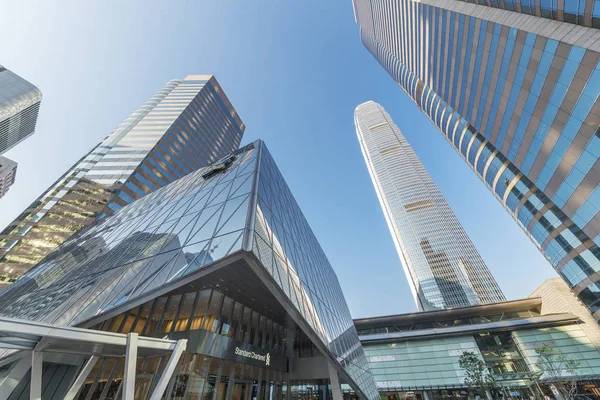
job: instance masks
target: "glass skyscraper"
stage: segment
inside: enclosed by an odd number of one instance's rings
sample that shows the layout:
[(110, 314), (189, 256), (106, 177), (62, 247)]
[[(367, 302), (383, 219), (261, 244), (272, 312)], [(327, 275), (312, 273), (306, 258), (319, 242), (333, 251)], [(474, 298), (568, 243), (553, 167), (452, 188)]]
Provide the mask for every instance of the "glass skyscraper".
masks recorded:
[(355, 113), (355, 121), (357, 133), (363, 154), (390, 231), (398, 252), (413, 295), (420, 311), (428, 311), (504, 301), (505, 297), (469, 238), (432, 179), (407, 141), (384, 108), (375, 102), (370, 101), (357, 106)]
[(594, 315), (600, 320), (600, 163), (600, 102), (600, 30), (593, 28), (600, 5), (593, 1), (542, 2), (521, 0), (499, 2), (444, 0), (354, 0), (353, 4), (363, 43), (366, 47), (433, 123), (541, 250), (551, 264)]
[[(308, 398), (306, 391), (310, 386), (309, 398), (342, 399), (339, 381), (348, 384), (347, 389), (360, 399), (377, 400), (379, 396), (337, 277), (269, 152), (261, 141), (256, 141), (228, 155), (211, 166), (192, 173), (119, 210), (76, 234), (0, 295), (0, 315), (66, 326), (76, 326), (111, 332), (135, 332), (143, 336), (188, 339), (187, 347), (164, 398), (243, 400)], [(124, 359), (107, 355), (99, 358), (75, 399), (119, 399), (124, 373)], [(135, 386), (135, 399), (147, 399), (165, 367), (167, 356), (138, 359)], [(83, 364), (82, 356), (67, 354), (44, 363), (43, 383), (54, 398), (64, 398), (64, 391), (71, 385), (71, 376), (53, 376), (51, 372), (65, 366)], [(11, 398), (26, 393), (29, 379), (26, 368), (20, 376)]]
[(34, 85), (4, 67), (0, 64), (0, 155), (34, 133), (41, 101), (42, 97), (41, 91)]
[(190, 75), (184, 79), (171, 81), (75, 164), (6, 228), (0, 233), (0, 284), (8, 285), (76, 232), (94, 221), (198, 169), (214, 162), (239, 147), (245, 127), (213, 75)]

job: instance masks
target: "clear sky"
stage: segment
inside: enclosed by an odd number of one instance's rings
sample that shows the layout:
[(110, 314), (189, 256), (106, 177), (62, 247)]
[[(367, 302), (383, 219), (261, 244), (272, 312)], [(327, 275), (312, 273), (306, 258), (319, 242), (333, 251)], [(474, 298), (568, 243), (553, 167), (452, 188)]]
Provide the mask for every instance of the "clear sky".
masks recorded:
[(0, 63), (40, 87), (44, 94), (36, 134), (5, 154), (19, 163), (16, 183), (0, 202), (0, 229), (7, 225), (67, 169), (169, 80), (192, 74), (214, 73), (247, 127), (243, 142), (264, 139), (337, 273), (353, 316), (359, 317), (417, 311), (411, 295), (357, 142), (353, 119), (354, 108), (363, 101), (375, 100), (385, 107), (410, 142), (460, 220), (509, 299), (525, 297), (545, 279), (557, 275), (520, 228), (453, 149), (361, 44), (350, 0), (258, 1), (115, 1), (92, 2), (74, 1), (16, 1), (4, 3), (0, 15)]

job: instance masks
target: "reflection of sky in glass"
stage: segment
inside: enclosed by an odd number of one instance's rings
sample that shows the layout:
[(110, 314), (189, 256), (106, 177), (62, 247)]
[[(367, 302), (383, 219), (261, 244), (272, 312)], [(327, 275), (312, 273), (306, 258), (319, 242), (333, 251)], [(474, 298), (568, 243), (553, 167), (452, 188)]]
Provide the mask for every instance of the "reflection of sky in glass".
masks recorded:
[(260, 159), (258, 193), (253, 250), (271, 275), (321, 340), (344, 367), (347, 372), (369, 398), (379, 398), (367, 363), (336, 275), (321, 247), (276, 165), (263, 144)]
[[(252, 251), (271, 275), (280, 289), (326, 347), (369, 398), (379, 398), (336, 275), (270, 155), (261, 142), (256, 142), (238, 151), (234, 161), (225, 171), (203, 178), (206, 169), (199, 170), (139, 200), (74, 236), (0, 295), (0, 314), (14, 317), (68, 325), (76, 325), (170, 283), (234, 252), (241, 250)], [(242, 243), (253, 243), (252, 248), (244, 249)], [(255, 199), (256, 209), (249, 208)]]
[(371, 101), (359, 105), (355, 112), (355, 120), (358, 137), (374, 185), (416, 302), (420, 309), (426, 311), (488, 303), (505, 300), (504, 296), (475, 247), (429, 174), (388, 113), (377, 103)]
[(2, 294), (3, 314), (15, 317), (69, 325), (74, 325), (192, 272), (205, 265), (234, 251), (240, 250), (248, 211), (248, 201), (254, 168), (254, 150), (248, 147), (226, 171), (206, 179), (202, 177), (203, 170), (193, 173), (123, 209), (70, 239)]

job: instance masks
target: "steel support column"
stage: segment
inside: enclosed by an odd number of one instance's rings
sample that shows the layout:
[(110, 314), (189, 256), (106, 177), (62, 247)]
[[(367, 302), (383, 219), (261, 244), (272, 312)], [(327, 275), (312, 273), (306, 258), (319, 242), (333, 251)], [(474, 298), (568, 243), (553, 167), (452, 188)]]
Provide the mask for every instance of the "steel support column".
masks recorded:
[(41, 400), (42, 390), (42, 365), (43, 353), (36, 351), (32, 351), (31, 356), (31, 368), (30, 391), (30, 400)]
[(137, 333), (132, 332), (127, 334), (126, 350), (124, 370), (123, 387), (123, 393), (122, 400), (134, 400), (135, 378), (136, 374), (138, 335)]
[(151, 396), (150, 400), (160, 400), (163, 395), (168, 383), (170, 380), (178, 364), (180, 358), (187, 345), (187, 339), (182, 339), (177, 341), (177, 342), (169, 360), (163, 371), (154, 391)]
[(98, 356), (92, 356), (86, 363), (80, 372), (75, 381), (72, 385), (67, 393), (64, 398), (64, 400), (73, 400), (79, 391), (92, 369), (95, 365), (98, 359)]

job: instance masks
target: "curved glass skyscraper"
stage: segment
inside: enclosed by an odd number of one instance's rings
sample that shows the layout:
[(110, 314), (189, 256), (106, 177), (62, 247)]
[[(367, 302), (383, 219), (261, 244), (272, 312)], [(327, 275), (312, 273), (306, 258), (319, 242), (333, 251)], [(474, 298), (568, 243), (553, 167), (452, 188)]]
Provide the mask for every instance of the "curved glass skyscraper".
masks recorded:
[(526, 232), (583, 303), (600, 320), (600, 128), (600, 31), (596, 29), (600, 10), (600, 3), (589, 0), (559, 2), (522, 0), (498, 2), (483, 0), (471, 1), (447, 0), (352, 0), (363, 44), (414, 101)]
[(360, 145), (374, 185), (418, 308), (422, 311), (460, 307), (502, 301), (506, 299), (476, 249), (430, 176), (388, 113), (377, 103), (370, 101), (358, 106), (355, 112), (355, 122)]

